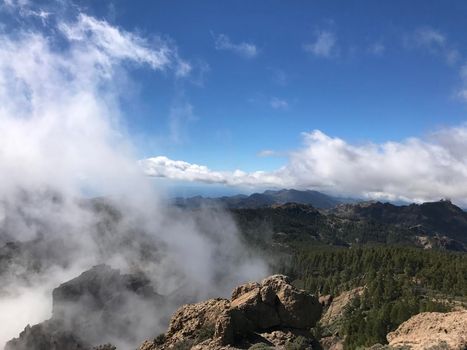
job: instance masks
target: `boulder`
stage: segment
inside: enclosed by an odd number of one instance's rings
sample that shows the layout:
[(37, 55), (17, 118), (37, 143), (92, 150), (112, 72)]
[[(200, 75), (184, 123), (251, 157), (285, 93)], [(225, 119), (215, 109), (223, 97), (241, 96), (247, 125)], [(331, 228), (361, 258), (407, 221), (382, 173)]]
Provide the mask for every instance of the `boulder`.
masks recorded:
[(317, 298), (307, 293), (292, 286), (288, 277), (281, 275), (274, 275), (262, 281), (262, 288), (271, 288), (274, 292), (278, 300), (275, 306), (279, 317), (281, 326), (293, 328), (304, 329), (313, 327), (319, 319), (321, 315), (322, 307)]
[(224, 299), (211, 299), (204, 302), (195, 304), (185, 305), (178, 309), (173, 316), (170, 322), (168, 330), (165, 337), (171, 340), (174, 344), (184, 339), (202, 337), (204, 333), (207, 336), (212, 336), (219, 318), (224, 311), (228, 309), (230, 304), (228, 300)]
[(265, 279), (260, 283), (247, 283), (237, 287), (233, 290), (231, 300), (223, 299), (212, 299), (201, 303), (182, 306), (173, 316), (168, 330), (164, 337), (144, 343), (140, 350), (148, 350), (165, 349), (182, 346), (197, 349), (229, 349), (241, 342), (245, 346), (262, 343), (272, 346), (282, 346), (296, 342), (302, 344), (306, 348), (311, 348), (313, 339), (309, 331), (320, 318), (322, 307), (317, 298), (291, 285), (289, 279), (282, 275), (275, 275)]
[(415, 315), (400, 325), (395, 331), (388, 334), (387, 339), (391, 347), (408, 347), (413, 350), (419, 350), (433, 348), (459, 350), (463, 350), (467, 349), (467, 310), (444, 313), (432, 312), (426, 312)]

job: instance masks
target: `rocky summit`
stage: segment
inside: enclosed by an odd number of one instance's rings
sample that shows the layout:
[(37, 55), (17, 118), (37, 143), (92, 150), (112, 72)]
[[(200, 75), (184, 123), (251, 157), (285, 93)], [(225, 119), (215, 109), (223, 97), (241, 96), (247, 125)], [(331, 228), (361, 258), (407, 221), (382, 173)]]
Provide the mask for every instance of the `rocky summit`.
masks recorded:
[(244, 284), (235, 288), (232, 293), (231, 299), (211, 299), (201, 303), (182, 306), (176, 311), (172, 318), (167, 332), (151, 341), (146, 341), (139, 350), (158, 350), (174, 348), (215, 349), (231, 349), (258, 346), (284, 347), (288, 345), (296, 345), (302, 349), (313, 349), (316, 343), (309, 329), (315, 326), (321, 315), (322, 307), (316, 297), (294, 287), (286, 276), (280, 275), (274, 275), (265, 279), (260, 283), (253, 282)]

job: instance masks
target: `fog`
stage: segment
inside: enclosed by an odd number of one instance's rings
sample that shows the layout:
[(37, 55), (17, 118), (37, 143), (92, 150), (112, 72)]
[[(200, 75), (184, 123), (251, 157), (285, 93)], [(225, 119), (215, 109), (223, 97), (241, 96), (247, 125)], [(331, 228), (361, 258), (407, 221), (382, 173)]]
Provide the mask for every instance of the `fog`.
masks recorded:
[[(202, 210), (190, 213), (167, 207), (153, 182), (142, 174), (131, 139), (126, 130), (121, 104), (133, 69), (152, 70), (156, 80), (160, 73), (179, 80), (190, 73), (191, 65), (179, 56), (177, 48), (171, 41), (158, 38), (147, 39), (82, 13), (69, 17), (43, 16), (23, 11), (21, 20), (26, 24), (21, 31), (13, 31), (7, 26), (0, 31), (0, 246), (4, 255), (0, 260), (0, 345), (18, 335), (27, 324), (34, 324), (51, 317), (52, 289), (97, 264), (105, 263), (122, 271), (144, 273), (158, 294), (170, 296), (171, 303), (162, 305), (158, 314), (146, 314), (146, 304), (128, 297), (124, 302), (131, 324), (128, 328), (138, 343), (165, 330), (167, 316), (183, 301), (194, 301), (213, 296), (227, 296), (234, 285), (242, 281), (261, 278), (268, 273), (265, 264), (251, 256), (242, 244), (234, 220), (220, 210)], [(91, 337), (93, 341), (114, 342), (122, 349), (137, 346), (130, 339), (119, 339), (118, 333), (103, 327)], [(22, 242), (17, 247), (6, 242)]]

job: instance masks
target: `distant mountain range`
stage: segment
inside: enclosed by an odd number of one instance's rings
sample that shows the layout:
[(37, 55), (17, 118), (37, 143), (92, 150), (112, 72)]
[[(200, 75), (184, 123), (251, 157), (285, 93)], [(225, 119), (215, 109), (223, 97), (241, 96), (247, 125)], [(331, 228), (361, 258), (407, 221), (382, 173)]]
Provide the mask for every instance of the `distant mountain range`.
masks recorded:
[(268, 190), (262, 193), (256, 193), (249, 195), (244, 195), (226, 196), (214, 198), (198, 196), (187, 198), (176, 197), (174, 201), (177, 206), (188, 208), (196, 208), (204, 206), (212, 206), (219, 205), (230, 209), (243, 208), (259, 208), (274, 205), (280, 205), (288, 203), (294, 203), (310, 205), (319, 209), (329, 209), (335, 207), (340, 204), (347, 203), (356, 202), (356, 200), (334, 197), (317, 191), (309, 190), (302, 191), (293, 189), (284, 189), (276, 191)]
[(303, 191), (291, 189), (271, 190), (259, 193), (211, 198), (199, 196), (188, 198), (178, 198), (174, 200), (177, 206), (188, 209), (196, 209), (202, 207), (221, 206), (231, 211), (243, 232), (252, 239), (264, 239), (282, 243), (297, 241), (308, 241), (312, 243), (349, 246), (355, 244), (376, 243), (413, 245), (426, 248), (438, 248), (457, 251), (467, 251), (467, 212), (446, 200), (416, 204), (403, 205), (373, 201), (361, 201), (331, 196), (317, 191)]
[(309, 205), (292, 203), (255, 208), (242, 208), (230, 209), (243, 233), (262, 244), (269, 242), (276, 244), (320, 244), (344, 246), (351, 246), (355, 244), (398, 244), (422, 247), (426, 249), (434, 248), (467, 252), (467, 213), (447, 200), (410, 205), (398, 206), (389, 203), (373, 202), (366, 202), (351, 204), (342, 204), (330, 209), (318, 210)]

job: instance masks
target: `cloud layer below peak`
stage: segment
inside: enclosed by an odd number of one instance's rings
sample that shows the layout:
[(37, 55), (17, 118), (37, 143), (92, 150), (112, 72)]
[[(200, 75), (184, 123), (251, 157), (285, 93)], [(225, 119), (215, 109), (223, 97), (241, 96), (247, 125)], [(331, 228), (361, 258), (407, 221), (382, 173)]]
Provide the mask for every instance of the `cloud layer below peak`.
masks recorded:
[(315, 189), (337, 194), (377, 199), (422, 201), (449, 198), (460, 204), (467, 204), (467, 156), (464, 151), (467, 146), (467, 126), (461, 126), (436, 131), (425, 138), (411, 138), (398, 142), (389, 141), (379, 144), (372, 143), (360, 144), (352, 144), (340, 138), (329, 136), (318, 130), (303, 134), (303, 144), (301, 148), (288, 153), (288, 159), (286, 165), (272, 172), (257, 171), (248, 173), (238, 170), (228, 172), (214, 171), (205, 166), (172, 160), (166, 157), (157, 157), (141, 160), (140, 165), (148, 176), (162, 177), (179, 180), (226, 184), (234, 186), (269, 187), (289, 187)]

